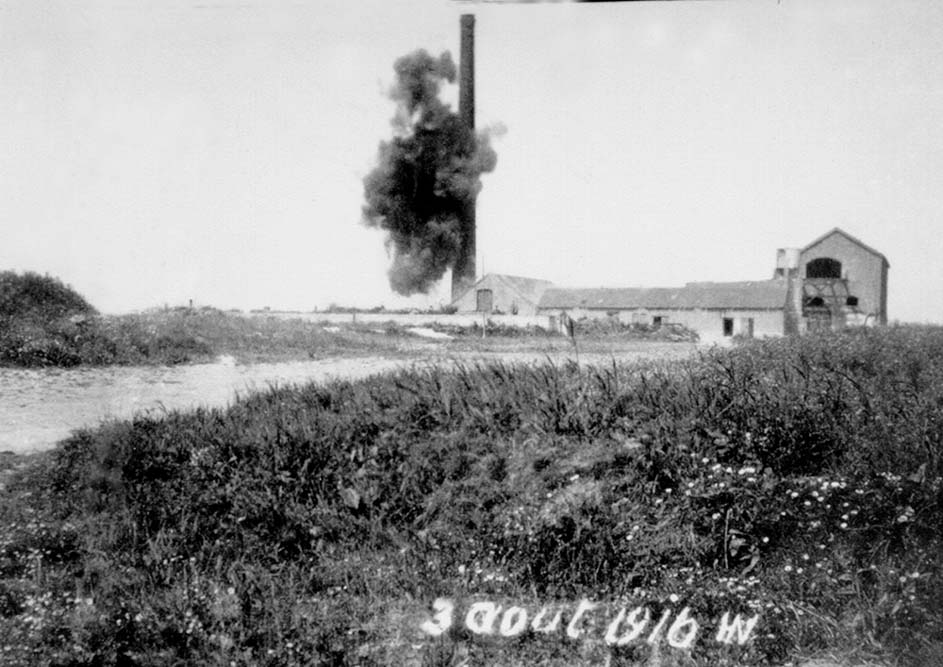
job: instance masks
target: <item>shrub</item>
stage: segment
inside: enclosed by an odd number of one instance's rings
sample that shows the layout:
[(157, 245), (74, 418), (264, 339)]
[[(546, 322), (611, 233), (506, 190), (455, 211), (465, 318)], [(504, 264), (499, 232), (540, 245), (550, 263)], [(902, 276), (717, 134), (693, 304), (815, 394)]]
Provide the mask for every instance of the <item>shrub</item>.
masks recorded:
[(82, 296), (56, 278), (45, 276), (30, 272), (19, 274), (9, 271), (2, 271), (0, 275), (0, 323), (24, 319), (44, 322), (76, 315), (93, 315), (96, 311)]

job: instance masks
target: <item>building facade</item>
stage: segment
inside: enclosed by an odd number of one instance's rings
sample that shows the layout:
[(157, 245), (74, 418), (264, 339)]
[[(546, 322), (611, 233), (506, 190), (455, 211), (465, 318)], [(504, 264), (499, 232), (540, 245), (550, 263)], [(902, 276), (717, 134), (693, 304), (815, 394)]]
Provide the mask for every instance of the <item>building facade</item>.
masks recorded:
[(889, 264), (885, 256), (839, 228), (835, 228), (804, 247), (778, 249), (773, 279), (724, 283), (694, 282), (675, 288), (560, 288), (547, 281), (497, 274), (487, 274), (452, 304), (460, 313), (513, 314), (547, 316), (551, 325), (562, 328), (567, 320), (610, 318), (621, 323), (651, 326), (681, 325), (698, 333), (702, 340), (721, 340), (737, 336), (754, 337), (792, 335), (821, 330), (836, 330), (848, 326), (869, 326), (887, 324), (887, 288)]
[(458, 313), (510, 314), (515, 315), (535, 315), (541, 296), (553, 284), (548, 281), (509, 275), (490, 273), (483, 277), (451, 304)]
[(884, 255), (839, 228), (834, 228), (800, 250), (796, 269), (801, 285), (801, 306), (803, 330), (826, 329), (839, 329), (845, 326), (887, 324), (887, 292), (889, 263)]
[(538, 313), (556, 318), (557, 324), (571, 319), (610, 319), (620, 323), (654, 327), (662, 327), (679, 325), (696, 332), (702, 340), (717, 341), (737, 336), (744, 337), (783, 336), (788, 284), (784, 278), (771, 280), (729, 283), (691, 283), (679, 288), (611, 288), (583, 289), (549, 288), (539, 303)]

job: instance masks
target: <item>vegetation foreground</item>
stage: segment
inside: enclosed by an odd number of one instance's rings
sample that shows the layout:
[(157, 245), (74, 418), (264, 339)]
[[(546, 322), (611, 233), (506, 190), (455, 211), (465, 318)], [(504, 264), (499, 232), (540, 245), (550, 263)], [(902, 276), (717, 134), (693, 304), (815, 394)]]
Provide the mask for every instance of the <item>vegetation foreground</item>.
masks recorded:
[[(251, 316), (209, 307), (156, 309), (137, 314), (102, 315), (74, 290), (53, 277), (0, 271), (0, 367), (59, 367), (125, 365), (167, 365), (211, 362), (224, 354), (242, 362), (320, 359), (325, 357), (376, 355), (406, 357), (440, 353), (540, 351), (549, 353), (570, 347), (571, 341), (558, 333), (534, 326), (524, 328), (485, 322), (487, 337), (483, 339), (481, 326), (431, 325), (435, 330), (456, 339), (445, 346), (439, 341), (433, 342), (410, 335), (409, 328), (392, 321), (369, 324), (345, 323), (339, 326), (265, 314)], [(613, 322), (586, 322), (579, 325), (581, 345), (587, 353), (618, 351), (634, 344), (690, 343), (696, 341), (694, 333), (679, 327), (657, 328), (621, 325)]]
[[(0, 523), (0, 663), (58, 665), (514, 665), (553, 664), (778, 665), (812, 656), (840, 656), (847, 664), (943, 664), (943, 483), (943, 329), (903, 327), (755, 343), (681, 362), (600, 367), (493, 365), (452, 369), (418, 368), (368, 380), (278, 389), (247, 397), (228, 408), (113, 423), (77, 434), (6, 481)], [(681, 649), (646, 636), (664, 609), (676, 619), (682, 610), (701, 625), (697, 639)], [(650, 608), (654, 621), (637, 641), (610, 645), (605, 626), (619, 609)], [(744, 645), (714, 641), (725, 612), (758, 620)], [(438, 597), (456, 603), (456, 621), (438, 637), (426, 633)], [(529, 619), (541, 607), (562, 612), (559, 632), (536, 632)], [(525, 609), (466, 623), (463, 614), (478, 602)], [(575, 638), (563, 630), (579, 623)]]

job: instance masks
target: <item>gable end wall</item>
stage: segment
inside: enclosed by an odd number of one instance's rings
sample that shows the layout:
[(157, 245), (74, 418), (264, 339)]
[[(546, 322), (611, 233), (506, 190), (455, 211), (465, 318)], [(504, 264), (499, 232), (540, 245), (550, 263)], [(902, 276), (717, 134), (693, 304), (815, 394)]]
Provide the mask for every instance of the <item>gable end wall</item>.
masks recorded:
[(885, 324), (887, 319), (886, 304), (887, 263), (883, 258), (873, 253), (839, 233), (833, 233), (802, 252), (800, 256), (799, 271), (800, 280), (805, 278), (807, 264), (816, 258), (828, 257), (841, 261), (843, 274), (847, 276), (849, 293), (859, 298), (859, 310), (866, 314), (874, 314), (878, 323)]

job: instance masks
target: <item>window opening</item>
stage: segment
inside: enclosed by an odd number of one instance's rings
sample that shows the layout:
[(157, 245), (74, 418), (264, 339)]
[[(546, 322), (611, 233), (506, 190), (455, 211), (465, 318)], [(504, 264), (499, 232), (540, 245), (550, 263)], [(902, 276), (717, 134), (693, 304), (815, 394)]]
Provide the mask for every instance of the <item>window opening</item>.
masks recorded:
[(840, 279), (842, 276), (842, 267), (841, 262), (832, 258), (823, 257), (811, 260), (806, 266), (806, 278), (825, 278)]

